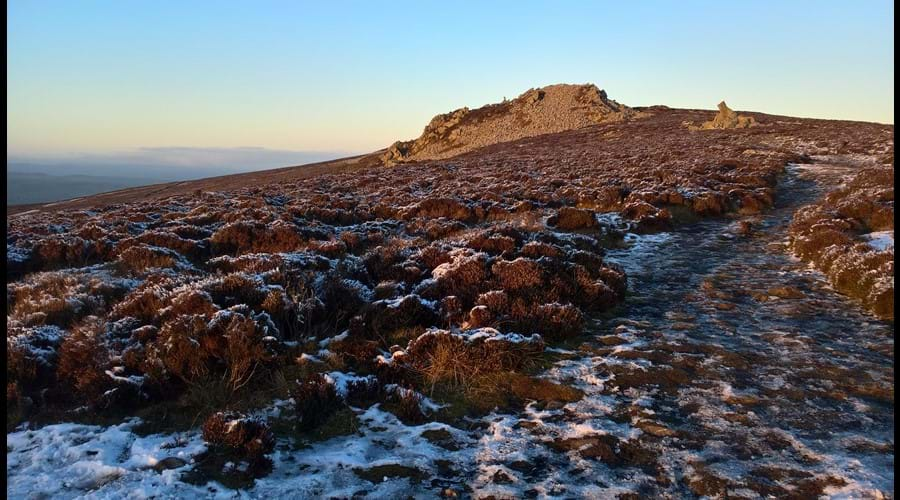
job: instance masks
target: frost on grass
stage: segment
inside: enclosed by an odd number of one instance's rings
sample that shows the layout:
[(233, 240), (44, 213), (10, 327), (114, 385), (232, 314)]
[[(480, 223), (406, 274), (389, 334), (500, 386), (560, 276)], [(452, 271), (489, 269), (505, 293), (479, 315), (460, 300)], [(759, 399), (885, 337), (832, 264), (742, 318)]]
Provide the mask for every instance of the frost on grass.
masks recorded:
[[(735, 473), (683, 453), (667, 463), (653, 439), (679, 439), (678, 430), (652, 423), (655, 392), (671, 394), (692, 381), (687, 370), (701, 354), (679, 351), (674, 369), (663, 348), (645, 360), (640, 329), (618, 325), (597, 346), (581, 347), (597, 316), (623, 303), (631, 274), (644, 272), (648, 261), (667, 250), (670, 229), (703, 216), (758, 215), (773, 205), (775, 182), (785, 163), (817, 154), (891, 153), (884, 127), (819, 121), (814, 129), (774, 119), (748, 131), (695, 134), (681, 122), (706, 119), (703, 111), (654, 110), (638, 121), (525, 139), (449, 160), (328, 174), (319, 177), (79, 210), (22, 213), (7, 220), (7, 387), (8, 433), (10, 494), (62, 496), (275, 496), (289, 488), (300, 496), (433, 496), (448, 488), (462, 495), (599, 497), (679, 491), (678, 478), (689, 476), (691, 492), (713, 492)], [(799, 218), (795, 249), (806, 245), (819, 261), (833, 261), (836, 287), (862, 287), (868, 304), (883, 304), (891, 287), (885, 231), (892, 231), (892, 195), (882, 186), (859, 184), (865, 195), (839, 197)], [(163, 428), (167, 434), (138, 435), (134, 421), (102, 427), (46, 422), (115, 420), (146, 413), (141, 427)], [(606, 257), (608, 249), (626, 246), (635, 258), (619, 266)], [(616, 400), (633, 397), (641, 402), (623, 413)], [(754, 393), (733, 389), (732, 401), (750, 401)], [(822, 484), (837, 495), (852, 485)], [(761, 485), (746, 485), (731, 492), (765, 491)], [(804, 341), (787, 336), (772, 339), (796, 346)], [(209, 447), (198, 432), (207, 421)], [(712, 423), (727, 419), (713, 411)], [(806, 233), (802, 220), (817, 227)]]
[(829, 193), (816, 203), (798, 210), (791, 225), (791, 246), (795, 254), (826, 274), (833, 285), (840, 292), (860, 300), (864, 306), (881, 318), (893, 319), (894, 275), (893, 221), (893, 166), (869, 167), (857, 174), (843, 186)]

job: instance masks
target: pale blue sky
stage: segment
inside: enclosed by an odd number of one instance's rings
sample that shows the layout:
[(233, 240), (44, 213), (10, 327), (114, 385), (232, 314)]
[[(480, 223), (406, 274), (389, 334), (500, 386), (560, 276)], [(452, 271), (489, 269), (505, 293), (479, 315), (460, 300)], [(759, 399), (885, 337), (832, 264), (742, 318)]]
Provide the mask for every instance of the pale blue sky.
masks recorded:
[(205, 148), (257, 147), (284, 150), (365, 152), (418, 135), (432, 115), (464, 106), (475, 107), (548, 84), (594, 82), (620, 103), (711, 109), (724, 98), (732, 108), (798, 116), (893, 122), (893, 6), (891, 1), (723, 1), (585, 2), (375, 2), (177, 1), (8, 1), (8, 155), (101, 154), (148, 148), (188, 147)]

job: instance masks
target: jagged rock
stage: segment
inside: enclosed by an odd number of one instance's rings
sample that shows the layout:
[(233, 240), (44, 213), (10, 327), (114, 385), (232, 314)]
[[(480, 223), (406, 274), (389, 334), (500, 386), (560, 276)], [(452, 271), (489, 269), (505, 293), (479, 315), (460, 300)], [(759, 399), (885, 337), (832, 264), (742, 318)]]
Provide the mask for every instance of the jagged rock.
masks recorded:
[(447, 158), (489, 145), (523, 138), (581, 128), (605, 122), (617, 121), (636, 116), (636, 112), (608, 98), (606, 93), (592, 84), (579, 85), (559, 84), (526, 91), (514, 100), (489, 105), (473, 110), (463, 108), (435, 116), (428, 124), (420, 137), (414, 140), (394, 142), (379, 158), (386, 166), (405, 162)]
[(709, 129), (723, 129), (746, 128), (756, 125), (755, 120), (751, 117), (743, 116), (739, 115), (728, 107), (724, 100), (718, 104), (718, 113), (713, 120), (703, 123), (699, 128), (704, 130)]

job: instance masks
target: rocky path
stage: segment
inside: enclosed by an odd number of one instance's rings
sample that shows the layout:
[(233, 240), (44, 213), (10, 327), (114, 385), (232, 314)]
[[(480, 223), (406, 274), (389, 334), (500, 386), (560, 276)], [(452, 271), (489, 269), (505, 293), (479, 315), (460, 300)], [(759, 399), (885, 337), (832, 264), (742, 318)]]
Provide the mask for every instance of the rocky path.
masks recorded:
[[(361, 496), (418, 491), (424, 497), (449, 489), (463, 496), (506, 498), (628, 498), (704, 496), (738, 498), (893, 497), (893, 325), (873, 319), (848, 299), (832, 292), (824, 278), (785, 252), (787, 228), (794, 210), (822, 195), (817, 176), (835, 176), (834, 167), (819, 174), (815, 168), (790, 167), (779, 183), (777, 207), (763, 215), (743, 220), (709, 220), (681, 226), (671, 233), (629, 237), (631, 244), (606, 256), (627, 270), (630, 294), (624, 305), (592, 324), (593, 336), (578, 347), (559, 350), (563, 359), (545, 373), (545, 378), (583, 390), (585, 398), (565, 405), (529, 405), (523, 415), (493, 414), (466, 431), (436, 425), (399, 428), (371, 410), (362, 422), (376, 431), (389, 429), (395, 443), (418, 447), (417, 451), (379, 444), (364, 453), (386, 477), (373, 488), (354, 491)], [(412, 490), (399, 487), (409, 479)], [(333, 469), (331, 481), (342, 476)]]

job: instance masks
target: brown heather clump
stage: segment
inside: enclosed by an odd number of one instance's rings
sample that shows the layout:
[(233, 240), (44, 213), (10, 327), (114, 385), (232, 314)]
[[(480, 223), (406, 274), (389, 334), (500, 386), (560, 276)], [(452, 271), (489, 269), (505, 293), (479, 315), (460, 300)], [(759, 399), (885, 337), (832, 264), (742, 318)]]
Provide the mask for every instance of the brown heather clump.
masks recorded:
[(827, 275), (830, 282), (840, 292), (858, 299), (877, 316), (886, 319), (893, 319), (893, 300), (894, 252), (893, 247), (880, 250), (866, 243), (866, 236), (873, 231), (889, 231), (893, 238), (893, 167), (877, 167), (863, 170), (842, 187), (829, 193), (820, 201), (797, 211), (790, 226), (791, 248), (798, 257), (812, 264)]
[(234, 305), (245, 304), (255, 308), (261, 305), (266, 298), (267, 294), (260, 286), (260, 282), (251, 275), (244, 273), (232, 273), (219, 278), (215, 279), (204, 286), (204, 290), (211, 296), (213, 302), (223, 307), (229, 307)]
[(250, 379), (258, 369), (263, 370), (271, 357), (271, 352), (265, 344), (265, 333), (256, 321), (246, 316), (239, 314), (233, 314), (222, 327), (221, 321), (213, 330), (212, 335), (217, 335), (226, 339), (221, 353), (216, 352), (217, 357), (223, 360), (227, 368), (225, 374), (228, 384), (232, 390), (236, 390), (248, 383)]
[(183, 315), (167, 322), (160, 330), (155, 342), (151, 345), (148, 353), (144, 370), (160, 383), (166, 383), (170, 376), (187, 384), (200, 380), (208, 375), (210, 368), (210, 362), (207, 350), (201, 348), (200, 340), (206, 332), (206, 321), (202, 316), (190, 315)]
[(236, 412), (218, 412), (208, 417), (202, 426), (203, 440), (212, 445), (222, 447), (236, 453), (242, 458), (252, 462), (262, 459), (274, 450), (275, 438), (268, 424), (263, 419), (248, 417)]
[(95, 402), (108, 390), (112, 387), (112, 379), (105, 373), (110, 367), (110, 354), (106, 344), (104, 323), (97, 317), (89, 317), (85, 322), (74, 329), (63, 341), (59, 350), (59, 360), (57, 374), (59, 380), (69, 385), (80, 397), (89, 402)]
[(391, 332), (403, 328), (433, 325), (439, 321), (437, 313), (431, 306), (424, 303), (420, 297), (415, 295), (409, 295), (402, 298), (385, 301), (378, 301), (368, 304), (358, 317), (358, 321), (354, 322), (350, 332), (371, 339), (383, 338)]
[[(207, 247), (206, 242), (198, 242), (191, 238), (182, 236), (172, 231), (173, 227), (168, 230), (149, 231), (141, 234), (139, 236), (120, 240), (116, 243), (115, 249), (120, 255), (127, 250), (135, 246), (146, 246), (157, 250), (162, 249), (168, 249), (173, 251), (175, 255), (179, 255), (191, 260), (198, 260), (206, 256)], [(173, 228), (189, 236), (202, 236), (201, 228), (187, 225)]]
[(470, 303), (477, 296), (478, 288), (488, 280), (490, 259), (486, 254), (468, 251), (456, 250), (451, 261), (444, 263), (432, 270), (434, 281), (422, 294), (430, 300), (435, 300), (441, 297), (451, 295), (459, 297), (466, 304)]
[(155, 287), (147, 287), (134, 290), (115, 306), (111, 312), (111, 317), (117, 319), (127, 317), (134, 317), (144, 323), (158, 323), (161, 319), (158, 312), (164, 307), (165, 302), (165, 298), (160, 290)]
[(468, 241), (468, 247), (480, 251), (495, 255), (502, 254), (514, 251), (517, 245), (516, 240), (509, 236), (502, 235), (486, 234), (483, 233)]
[(536, 261), (520, 257), (512, 261), (498, 261), (492, 266), (491, 270), (502, 289), (514, 292), (524, 289), (536, 287), (544, 283), (545, 279), (543, 270), (540, 264)]
[(306, 242), (293, 225), (286, 223), (265, 224), (241, 220), (226, 225), (214, 233), (210, 239), (213, 254), (218, 255), (228, 254), (235, 255), (251, 252), (288, 252), (300, 250), (305, 247)]
[(443, 217), (451, 220), (464, 221), (468, 221), (475, 217), (475, 211), (465, 203), (459, 200), (450, 198), (430, 198), (422, 201), (413, 206), (406, 214), (400, 216), (406, 219), (418, 218), (435, 219)]
[(55, 326), (24, 327), (20, 324), (7, 318), (6, 357), (7, 383), (17, 382), (20, 390), (27, 392), (50, 385), (55, 381), (55, 373), (58, 360), (58, 349), (67, 332)]
[(413, 390), (408, 388), (397, 387), (395, 391), (390, 395), (389, 400), (393, 401), (395, 405), (394, 414), (403, 422), (408, 425), (417, 425), (426, 421), (426, 416), (422, 410), (422, 396)]
[(336, 411), (342, 407), (344, 403), (336, 391), (334, 385), (321, 374), (314, 373), (302, 380), (298, 380), (296, 387), (290, 392), (295, 404), (295, 410), (297, 418), (297, 428), (302, 431), (308, 431), (314, 429), (326, 421)]
[(633, 220), (639, 230), (658, 230), (670, 228), (672, 224), (672, 217), (670, 212), (664, 208), (661, 209), (641, 200), (629, 202), (621, 209), (621, 215), (627, 219)]
[(190, 386), (212, 375), (225, 380), (230, 390), (236, 390), (247, 384), (255, 374), (263, 372), (273, 355), (267, 343), (266, 327), (260, 324), (259, 320), (250, 317), (246, 308), (236, 307), (230, 310), (220, 311), (210, 320), (206, 316), (198, 314), (182, 314), (166, 322), (150, 344), (142, 368), (157, 384), (165, 386), (177, 381)]
[(81, 267), (101, 262), (107, 259), (112, 251), (106, 239), (88, 240), (79, 237), (67, 238), (52, 236), (38, 242), (32, 250), (33, 259), (32, 268), (43, 270), (50, 270), (71, 267)]
[[(444, 117), (430, 126), (428, 148), (401, 152), (402, 166), (382, 166), (381, 154), (330, 164), (129, 190), (39, 207), (32, 213), (13, 207), (7, 221), (7, 377), (9, 400), (39, 412), (62, 386), (74, 396), (70, 409), (84, 405), (104, 374), (118, 393), (125, 393), (125, 380), (142, 381), (150, 405), (170, 405), (214, 380), (228, 395), (264, 391), (265, 376), (287, 373), (300, 351), (318, 356), (315, 343), (350, 331), (344, 340), (323, 344), (332, 353), (319, 356), (330, 368), (377, 374), (379, 381), (423, 390), (425, 374), (452, 381), (459, 370), (505, 367), (520, 369), (542, 349), (542, 341), (511, 342), (501, 332), (538, 333), (548, 341), (575, 336), (589, 315), (612, 308), (624, 298), (628, 282), (623, 271), (603, 260), (604, 247), (620, 230), (609, 222), (617, 212), (639, 230), (658, 230), (685, 217), (756, 213), (772, 206), (772, 190), (786, 163), (808, 161), (810, 156), (872, 154), (892, 160), (891, 126), (753, 115), (758, 125), (746, 130), (691, 131), (683, 123), (709, 121), (715, 112), (658, 108), (628, 110), (590, 88), (527, 92), (518, 104), (528, 117), (557, 108), (566, 125), (550, 130), (543, 121), (533, 122), (542, 135), (507, 137), (503, 131), (483, 137), (515, 139), (451, 157), (477, 143), (455, 140), (475, 137), (459, 128), (509, 119), (506, 104)], [(885, 256), (859, 247), (866, 232), (892, 229), (893, 191), (885, 189), (893, 171), (883, 168), (868, 171), (829, 199), (827, 207), (798, 214), (793, 249), (825, 270), (839, 289), (860, 288), (866, 303), (881, 311), (891, 307), (893, 269)], [(104, 325), (91, 343), (78, 331), (92, 314)], [(77, 359), (105, 359), (104, 348), (110, 361), (80, 375)], [(66, 343), (65, 381), (57, 380), (62, 343)], [(471, 339), (474, 325), (496, 328), (497, 332)], [(445, 159), (420, 161), (416, 155), (430, 151)], [(588, 115), (603, 108), (610, 113), (598, 121)], [(577, 102), (580, 109), (558, 108), (564, 102)], [(421, 332), (446, 332), (429, 341)], [(382, 362), (393, 352), (394, 363)]]
[(583, 316), (580, 310), (571, 304), (563, 304), (554, 303), (550, 304), (542, 304), (536, 308), (531, 318), (535, 324), (534, 331), (542, 332), (551, 338), (568, 338), (573, 337), (581, 333), (583, 321)]
[(139, 272), (144, 271), (150, 268), (175, 268), (178, 264), (178, 254), (168, 249), (140, 244), (136, 244), (127, 248), (118, 255), (118, 261), (121, 266), (131, 271)]
[(531, 241), (522, 246), (520, 252), (520, 256), (535, 259), (542, 257), (559, 258), (562, 254), (559, 248), (546, 243), (535, 241)]
[(403, 358), (404, 362), (420, 375), (429, 386), (439, 383), (462, 384), (468, 379), (482, 373), (506, 370), (518, 370), (523, 368), (535, 359), (544, 350), (544, 344), (539, 335), (526, 337), (514, 334), (504, 335), (493, 329), (485, 328), (454, 333), (444, 330), (430, 330), (409, 343), (406, 354)]
[(594, 211), (570, 207), (561, 207), (556, 215), (552, 216), (548, 219), (548, 224), (563, 230), (594, 229), (600, 226), (594, 215)]

